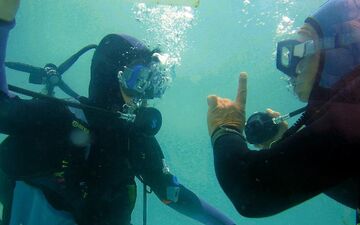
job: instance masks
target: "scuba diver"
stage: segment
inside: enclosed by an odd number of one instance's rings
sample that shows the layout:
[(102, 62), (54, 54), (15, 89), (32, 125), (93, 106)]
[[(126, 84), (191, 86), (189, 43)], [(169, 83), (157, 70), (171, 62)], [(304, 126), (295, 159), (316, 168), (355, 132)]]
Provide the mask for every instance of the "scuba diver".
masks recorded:
[[(5, 50), (8, 34), (15, 24), (14, 20), (19, 0), (0, 0), (0, 62), (1, 66), (0, 77), (0, 132), (8, 135), (0, 146), (0, 200), (3, 206), (2, 225), (16, 225), (20, 224), (33, 225), (77, 224), (82, 225), (129, 225), (136, 198), (135, 176), (151, 188), (161, 201), (175, 210), (204, 224), (221, 225), (231, 225), (236, 224), (179, 183), (166, 165), (162, 151), (154, 136), (161, 127), (161, 114), (155, 109), (146, 107), (146, 101), (163, 95), (170, 78), (168, 73), (162, 68), (162, 55), (157, 50), (152, 51), (135, 38), (125, 35), (112, 34), (105, 36), (97, 47), (93, 56), (91, 66), (91, 76), (88, 98), (82, 97), (77, 98), (83, 107), (77, 108), (72, 104), (41, 96), (28, 100), (20, 99), (9, 92), (4, 69)], [(110, 115), (121, 111), (125, 112), (118, 115), (135, 115), (135, 122)], [(151, 121), (144, 125), (140, 121)]]
[[(277, 68), (289, 77), (295, 93), (301, 101), (308, 102), (305, 111), (298, 121), (287, 130), (284, 122), (280, 123), (276, 133), (270, 138), (257, 142), (250, 141), (256, 139), (242, 135), (246, 131), (245, 112), (248, 74), (244, 72), (240, 74), (237, 96), (235, 101), (212, 95), (208, 96), (208, 127), (212, 142), (216, 175), (222, 188), (240, 214), (247, 217), (264, 217), (274, 215), (299, 204), (323, 192), (339, 202), (358, 211), (359, 205), (359, 182), (360, 108), (360, 3), (356, 0), (329, 0), (319, 8), (317, 12), (306, 19), (304, 24), (297, 33), (298, 38), (279, 42), (277, 46)], [(269, 109), (267, 113), (270, 118), (276, 118), (280, 114)], [(262, 150), (250, 150), (247, 143), (257, 144)], [(360, 222), (357, 214), (357, 224)]]

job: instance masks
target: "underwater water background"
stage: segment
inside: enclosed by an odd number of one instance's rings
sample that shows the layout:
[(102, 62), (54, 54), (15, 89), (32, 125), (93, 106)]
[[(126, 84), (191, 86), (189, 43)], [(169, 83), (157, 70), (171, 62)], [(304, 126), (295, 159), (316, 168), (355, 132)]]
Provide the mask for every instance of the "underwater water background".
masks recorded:
[[(89, 44), (97, 44), (107, 33), (123, 33), (132, 35), (154, 47), (160, 46), (174, 58), (176, 74), (170, 87), (162, 99), (149, 103), (161, 110), (163, 117), (163, 126), (157, 137), (172, 173), (176, 175), (181, 183), (226, 214), (239, 224), (248, 225), (349, 225), (354, 224), (355, 212), (322, 195), (277, 215), (262, 219), (250, 219), (240, 216), (222, 191), (215, 177), (212, 152), (206, 124), (207, 103), (206, 98), (208, 94), (215, 94), (234, 99), (240, 70), (249, 72), (248, 87), (247, 116), (256, 111), (262, 111), (269, 107), (281, 112), (286, 113), (303, 106), (288, 89), (282, 75), (275, 67), (275, 42), (288, 37), (303, 23), (304, 19), (317, 9), (326, 0), (202, 0), (198, 9), (135, 4), (128, 0), (61, 0), (33, 0), (23, 1), (17, 17), (17, 26), (11, 33), (6, 61), (16, 61), (43, 67), (48, 62), (59, 64), (81, 48)], [(148, 211), (148, 225), (194, 225), (199, 223), (176, 212), (164, 205), (153, 194), (149, 196)], [(92, 52), (84, 55), (64, 76), (64, 81), (81, 94), (87, 96)], [(7, 70), (9, 83), (40, 92), (41, 87), (29, 84), (26, 74)], [(139, 183), (137, 204), (132, 216), (133, 225), (142, 224), (142, 187)], [(64, 97), (61, 91), (57, 90), (57, 96)]]

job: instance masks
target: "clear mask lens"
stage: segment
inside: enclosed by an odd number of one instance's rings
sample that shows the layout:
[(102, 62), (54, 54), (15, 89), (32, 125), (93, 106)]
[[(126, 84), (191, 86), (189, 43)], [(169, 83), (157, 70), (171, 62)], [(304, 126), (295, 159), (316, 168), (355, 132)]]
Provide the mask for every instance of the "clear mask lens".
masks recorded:
[(314, 41), (310, 40), (305, 42), (301, 42), (297, 40), (286, 40), (278, 43), (277, 52), (277, 60), (276, 64), (278, 69), (287, 75), (291, 77), (295, 77), (299, 74), (305, 69), (305, 65), (303, 61), (304, 58), (315, 53), (315, 48)]
[(144, 67), (140, 72), (140, 75), (137, 77), (135, 89), (137, 92), (142, 93), (149, 87), (150, 83), (149, 79), (151, 76), (151, 72), (148, 68)]
[(281, 64), (286, 67), (289, 67), (291, 58), (291, 52), (287, 47), (283, 47), (281, 51)]
[(152, 72), (151, 81), (152, 86), (153, 90), (154, 97), (161, 97), (164, 93), (167, 88), (170, 84), (172, 80), (171, 72), (169, 67), (162, 63), (153, 63), (151, 67)]

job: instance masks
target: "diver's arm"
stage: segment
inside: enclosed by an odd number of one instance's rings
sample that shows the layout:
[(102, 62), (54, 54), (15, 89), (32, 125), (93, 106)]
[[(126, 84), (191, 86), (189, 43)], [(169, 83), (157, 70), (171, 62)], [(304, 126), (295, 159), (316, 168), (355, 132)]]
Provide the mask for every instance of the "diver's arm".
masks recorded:
[(233, 221), (221, 212), (200, 198), (194, 193), (179, 183), (179, 196), (177, 201), (170, 201), (167, 205), (177, 211), (204, 224), (211, 225), (236, 225)]
[(157, 173), (155, 179), (157, 182), (152, 181), (152, 177), (150, 176), (146, 177), (145, 181), (151, 188), (161, 201), (165, 204), (178, 212), (202, 223), (208, 225), (235, 225), (235, 222), (234, 222), (221, 212), (200, 198), (194, 193), (176, 181), (176, 177), (171, 174)]
[(0, 19), (0, 91), (6, 93), (4, 94), (8, 95), (8, 90), (6, 78), (4, 62), (5, 60), (6, 51), (8, 35), (10, 30), (12, 29), (14, 25), (14, 21), (12, 22), (10, 22), (3, 20)]
[(191, 191), (182, 185), (178, 183), (176, 177), (170, 173), (164, 162), (163, 154), (159, 145), (155, 138), (146, 138), (141, 141), (145, 148), (149, 150), (145, 154), (146, 159), (144, 168), (147, 168), (139, 171), (144, 182), (151, 187), (151, 188), (161, 201), (170, 207), (179, 212), (204, 224), (211, 225), (232, 225), (236, 224), (218, 210), (207, 203)]
[(214, 157), (216, 174), (220, 184), (225, 192), (241, 215), (249, 217), (263, 217), (276, 214), (309, 199), (354, 175), (356, 169), (358, 154), (357, 147), (358, 141), (353, 142), (353, 146), (339, 134), (339, 129), (334, 128), (334, 119), (329, 116), (325, 116), (288, 139), (272, 146), (272, 148), (259, 151), (253, 151), (248, 148), (244, 138), (235, 133), (227, 133), (214, 141)]
[(6, 52), (7, 41), (9, 32), (14, 25), (14, 22), (10, 22), (14, 20), (19, 4), (20, 0), (0, 0), (0, 91), (5, 92), (3, 93), (8, 94), (8, 89), (6, 79), (4, 63)]

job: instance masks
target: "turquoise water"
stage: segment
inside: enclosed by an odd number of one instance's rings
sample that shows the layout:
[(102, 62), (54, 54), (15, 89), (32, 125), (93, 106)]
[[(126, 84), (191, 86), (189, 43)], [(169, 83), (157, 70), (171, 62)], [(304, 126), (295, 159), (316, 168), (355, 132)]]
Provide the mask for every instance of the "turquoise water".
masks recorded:
[[(247, 112), (262, 111), (269, 107), (284, 113), (294, 110), (302, 105), (287, 88), (282, 74), (275, 69), (274, 53), (276, 41), (289, 36), (303, 23), (304, 19), (322, 4), (326, 0), (229, 0), (223, 1), (203, 0), (198, 9), (151, 6), (132, 4), (130, 0), (123, 1), (107, 0), (98, 1), (80, 0), (43, 0), (23, 1), (17, 19), (17, 27), (12, 31), (8, 49), (7, 61), (17, 61), (42, 66), (49, 62), (58, 64), (85, 45), (99, 42), (103, 36), (109, 33), (125, 33), (143, 40), (152, 47), (160, 45), (171, 55), (177, 72), (172, 84), (163, 98), (151, 103), (162, 111), (164, 121), (162, 129), (157, 136), (172, 172), (177, 175), (181, 183), (224, 212), (239, 224), (254, 225), (326, 225), (354, 224), (354, 212), (338, 204), (322, 195), (278, 215), (263, 219), (247, 219), (239, 216), (220, 188), (214, 175), (212, 152), (206, 126), (207, 94), (216, 94), (230, 98), (235, 98), (239, 71), (247, 71), (249, 75)], [(179, 214), (162, 204), (153, 194), (149, 198), (148, 225), (189, 225), (198, 223)], [(79, 93), (87, 96), (87, 91), (91, 53), (87, 53), (65, 75), (64, 80)], [(9, 83), (38, 91), (40, 87), (28, 84), (26, 75), (8, 70)], [(132, 217), (135, 225), (142, 223), (142, 201), (141, 186), (139, 185), (138, 201)], [(59, 97), (65, 96), (57, 91)]]

